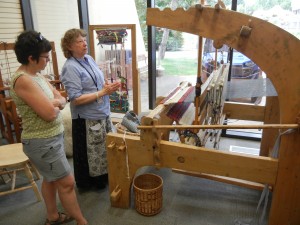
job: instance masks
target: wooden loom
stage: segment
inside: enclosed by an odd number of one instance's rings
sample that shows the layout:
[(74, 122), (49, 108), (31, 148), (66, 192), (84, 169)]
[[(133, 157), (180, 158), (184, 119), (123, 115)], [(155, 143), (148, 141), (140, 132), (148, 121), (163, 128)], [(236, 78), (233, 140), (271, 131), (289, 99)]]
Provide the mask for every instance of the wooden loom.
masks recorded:
[(141, 112), (140, 94), (140, 90), (139, 75), (137, 69), (136, 48), (136, 28), (135, 24), (105, 24), (100, 25), (89, 25), (89, 35), (90, 51), (91, 49), (90, 55), (97, 61), (95, 45), (96, 35), (97, 37), (96, 31), (105, 29), (109, 30), (114, 29), (119, 29), (121, 28), (130, 31), (131, 35), (131, 43), (132, 61), (130, 67), (132, 68), (130, 68), (132, 75), (132, 82), (133, 90), (132, 94), (133, 102), (133, 111), (137, 114)]
[[(153, 26), (164, 27), (213, 39), (216, 46), (227, 45), (237, 50), (252, 59), (267, 75), (271, 80), (278, 94), (278, 97), (267, 97), (266, 106), (256, 106), (243, 104), (225, 103), (224, 110), (229, 118), (262, 121), (266, 124), (259, 127), (263, 129), (260, 156), (249, 156), (187, 145), (168, 141), (168, 130), (161, 127), (170, 122), (163, 113), (163, 108), (161, 104), (142, 120), (143, 129), (140, 137), (109, 133), (107, 137), (109, 176), (109, 187), (111, 195), (111, 205), (115, 207), (126, 208), (130, 206), (131, 185), (136, 172), (140, 168), (144, 166), (155, 166), (159, 168), (164, 167), (187, 171), (240, 179), (247, 181), (268, 184), (273, 187), (272, 203), (269, 218), (269, 225), (275, 225), (300, 224), (300, 136), (299, 127), (300, 95), (299, 91), (300, 83), (300, 62), (298, 58), (300, 50), (300, 41), (289, 33), (263, 20), (243, 14), (218, 7), (213, 8), (198, 5), (187, 10), (179, 9), (173, 11), (169, 9), (162, 10), (152, 9), (147, 9), (147, 24)], [(283, 130), (294, 127), (297, 131), (281, 137), (278, 159), (268, 157), (269, 151), (273, 146), (279, 129)], [(213, 128), (226, 129), (227, 125), (220, 125)], [(273, 123), (277, 125), (267, 125)]]

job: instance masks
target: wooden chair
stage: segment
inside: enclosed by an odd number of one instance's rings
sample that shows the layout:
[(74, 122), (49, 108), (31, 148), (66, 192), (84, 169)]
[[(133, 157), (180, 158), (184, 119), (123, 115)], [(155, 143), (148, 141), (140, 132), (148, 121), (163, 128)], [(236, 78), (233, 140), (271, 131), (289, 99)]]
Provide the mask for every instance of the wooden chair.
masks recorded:
[(1, 111), (3, 115), (5, 123), (4, 132), (3, 137), (7, 140), (9, 144), (18, 143), (22, 142), (21, 141), (21, 133), (22, 129), (21, 122), (22, 121), (17, 112), (16, 106), (13, 100), (10, 97), (0, 98)]
[[(1, 196), (25, 190), (32, 188), (36, 196), (38, 201), (41, 201), (42, 199), (36, 183), (31, 172), (30, 167), (30, 162), (27, 156), (23, 152), (21, 142), (16, 144), (12, 144), (3, 146), (0, 146), (0, 175), (11, 174), (10, 178), (7, 182), (11, 182), (11, 186), (10, 190), (0, 191), (0, 196)], [(16, 177), (18, 172), (24, 171), (29, 183), (16, 187)]]
[(56, 53), (55, 44), (54, 42), (51, 42), (52, 50), (51, 52), (52, 64), (54, 75), (54, 80), (51, 80), (50, 83), (60, 92), (63, 97), (67, 98), (67, 93), (64, 87), (59, 78), (58, 65)]
[[(5, 99), (5, 93), (8, 89), (9, 91), (9, 87), (5, 87), (3, 83), (1, 69), (0, 67), (0, 105), (1, 103), (1, 101), (4, 97)], [(1, 133), (2, 137), (5, 137), (5, 125), (2, 109), (1, 105), (0, 106), (0, 125)]]
[(59, 79), (59, 78), (54, 79), (56, 80), (51, 80), (50, 82), (56, 89), (57, 90), (59, 91), (61, 95), (67, 99), (68, 95), (67, 97), (67, 93), (65, 89), (63, 84), (62, 83)]

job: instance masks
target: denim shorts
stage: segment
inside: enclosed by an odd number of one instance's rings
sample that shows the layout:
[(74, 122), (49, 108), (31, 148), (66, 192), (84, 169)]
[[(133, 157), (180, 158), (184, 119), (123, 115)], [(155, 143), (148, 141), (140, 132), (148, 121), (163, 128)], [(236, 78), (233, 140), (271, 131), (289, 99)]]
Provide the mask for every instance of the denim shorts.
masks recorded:
[(40, 173), (46, 181), (50, 182), (55, 181), (64, 177), (71, 173), (71, 168), (67, 160), (64, 150), (64, 141), (63, 134), (59, 134), (59, 135), (49, 138), (26, 139), (22, 139), (23, 149), (24, 152)]

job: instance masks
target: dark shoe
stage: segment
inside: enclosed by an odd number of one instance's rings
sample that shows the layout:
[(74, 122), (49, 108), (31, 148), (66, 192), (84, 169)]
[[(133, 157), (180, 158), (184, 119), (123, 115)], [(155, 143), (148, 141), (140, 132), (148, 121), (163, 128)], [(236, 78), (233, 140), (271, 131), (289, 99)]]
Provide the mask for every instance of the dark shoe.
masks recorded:
[(59, 217), (58, 218), (58, 219), (54, 221), (51, 221), (48, 219), (47, 218), (44, 225), (58, 225), (68, 223), (74, 220), (75, 219), (69, 216), (64, 213), (60, 212), (58, 212)]
[(104, 189), (106, 187), (106, 183), (103, 181), (102, 176), (98, 176), (96, 177), (92, 177), (92, 186), (93, 186), (97, 189)]

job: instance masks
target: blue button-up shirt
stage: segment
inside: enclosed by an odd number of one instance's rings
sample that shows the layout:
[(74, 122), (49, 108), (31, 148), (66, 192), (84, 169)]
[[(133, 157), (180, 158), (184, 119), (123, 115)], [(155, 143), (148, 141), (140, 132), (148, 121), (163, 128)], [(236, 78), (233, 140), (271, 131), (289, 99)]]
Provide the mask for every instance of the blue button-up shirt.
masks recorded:
[[(67, 60), (64, 65), (62, 69), (61, 77), (61, 81), (65, 87), (69, 98), (71, 102), (75, 99), (79, 97), (84, 94), (90, 93), (94, 93), (98, 90), (102, 90), (104, 83), (104, 76), (102, 72), (92, 57), (88, 55), (85, 55), (84, 59), (76, 59), (72, 57)], [(72, 119), (82, 118), (95, 120), (104, 119), (110, 114), (110, 108), (109, 95), (104, 95), (99, 102), (95, 101), (87, 104), (79, 105), (70, 104), (71, 110)]]

